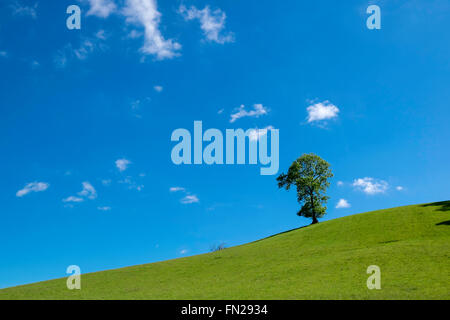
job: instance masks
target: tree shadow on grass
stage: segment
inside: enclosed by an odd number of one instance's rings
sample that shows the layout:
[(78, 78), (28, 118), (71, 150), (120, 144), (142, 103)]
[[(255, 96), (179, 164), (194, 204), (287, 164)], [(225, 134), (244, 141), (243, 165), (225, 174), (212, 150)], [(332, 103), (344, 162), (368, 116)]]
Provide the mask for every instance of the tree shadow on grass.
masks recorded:
[(436, 210), (441, 211), (450, 211), (450, 201), (440, 201), (442, 202), (437, 202), (420, 205), (423, 207), (427, 207), (432, 206), (440, 207), (440, 208)]
[(387, 241), (380, 242), (378, 243), (385, 244), (392, 243), (400, 241), (401, 240), (391, 240)]
[(311, 225), (306, 225), (304, 226), (292, 229), (282, 232), (266, 237), (252, 242), (253, 243), (254, 243), (271, 238), (279, 235), (287, 233), (304, 228), (308, 227), (309, 226)]
[(443, 221), (439, 223), (436, 223), (437, 226), (442, 225), (448, 225), (446, 226), (450, 225), (450, 220), (446, 220), (448, 221)]

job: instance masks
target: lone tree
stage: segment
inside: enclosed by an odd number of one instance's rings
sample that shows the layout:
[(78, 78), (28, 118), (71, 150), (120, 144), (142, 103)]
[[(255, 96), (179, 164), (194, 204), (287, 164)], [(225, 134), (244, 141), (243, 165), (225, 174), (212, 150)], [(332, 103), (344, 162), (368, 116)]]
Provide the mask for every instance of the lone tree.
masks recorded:
[(333, 174), (330, 169), (330, 164), (318, 156), (312, 153), (310, 154), (304, 154), (293, 162), (286, 174), (282, 173), (277, 179), (279, 188), (285, 188), (289, 190), (291, 185), (295, 185), (297, 189), (297, 200), (302, 206), (297, 215), (309, 218), (312, 218), (312, 224), (318, 223), (317, 218), (321, 217), (325, 214), (327, 209), (324, 205), (329, 198), (325, 193), (330, 184), (327, 180), (333, 176)]

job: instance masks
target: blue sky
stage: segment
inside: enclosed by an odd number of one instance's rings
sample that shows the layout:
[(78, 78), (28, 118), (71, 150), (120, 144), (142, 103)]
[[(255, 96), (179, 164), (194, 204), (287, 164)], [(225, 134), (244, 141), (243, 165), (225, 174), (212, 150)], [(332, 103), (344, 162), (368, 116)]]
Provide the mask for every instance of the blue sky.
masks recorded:
[[(0, 3), (0, 255), (0, 288), (64, 276), (68, 265), (78, 265), (84, 273), (168, 259), (207, 252), (212, 245), (224, 242), (230, 247), (310, 223), (307, 219), (297, 217), (296, 193), (278, 189), (275, 176), (261, 176), (257, 165), (174, 165), (171, 160), (171, 133), (178, 128), (193, 130), (194, 120), (202, 120), (204, 128), (279, 128), (280, 137), (280, 174), (302, 153), (314, 152), (329, 162), (335, 175), (330, 187), (327, 219), (383, 208), (449, 199), (450, 117), (450, 6), (447, 0), (417, 1), (282, 1), (215, 1), (97, 0), (43, 1), (7, 0)], [(73, 3), (81, 7), (81, 30), (66, 29), (66, 8)], [(368, 30), (366, 9), (371, 3), (381, 7), (381, 30)]]

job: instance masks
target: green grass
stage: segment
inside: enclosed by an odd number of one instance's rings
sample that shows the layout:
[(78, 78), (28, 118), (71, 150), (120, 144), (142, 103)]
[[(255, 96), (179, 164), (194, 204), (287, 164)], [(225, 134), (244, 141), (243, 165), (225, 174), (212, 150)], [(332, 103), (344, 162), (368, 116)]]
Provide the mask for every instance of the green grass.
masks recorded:
[[(67, 290), (65, 278), (0, 290), (0, 299), (450, 299), (450, 201), (437, 203), (399, 207), (354, 215), (328, 221), (272, 236), (262, 240), (216, 252), (190, 257), (82, 275), (82, 290)], [(366, 285), (367, 277), (366, 270), (369, 265), (378, 265), (381, 269), (381, 290), (369, 290)]]

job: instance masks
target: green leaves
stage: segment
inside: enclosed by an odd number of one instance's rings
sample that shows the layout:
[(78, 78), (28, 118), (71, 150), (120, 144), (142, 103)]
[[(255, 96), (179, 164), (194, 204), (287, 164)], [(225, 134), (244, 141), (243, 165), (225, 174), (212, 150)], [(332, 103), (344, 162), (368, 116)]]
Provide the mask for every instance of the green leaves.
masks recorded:
[(277, 178), (279, 188), (284, 188), (288, 191), (292, 185), (295, 185), (297, 190), (297, 200), (302, 206), (298, 213), (299, 216), (310, 217), (313, 219), (313, 223), (318, 223), (317, 218), (323, 216), (326, 212), (326, 208), (324, 205), (329, 198), (325, 193), (330, 184), (328, 179), (334, 176), (330, 168), (330, 164), (315, 154), (304, 154), (293, 162), (286, 174), (282, 173)]

